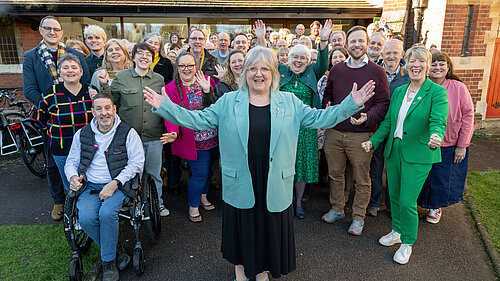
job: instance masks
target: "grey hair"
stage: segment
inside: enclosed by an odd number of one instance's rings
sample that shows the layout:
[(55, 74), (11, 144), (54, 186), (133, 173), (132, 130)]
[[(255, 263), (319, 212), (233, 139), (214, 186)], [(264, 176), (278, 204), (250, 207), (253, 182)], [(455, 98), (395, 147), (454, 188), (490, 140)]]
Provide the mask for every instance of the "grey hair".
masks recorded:
[(288, 56), (288, 60), (291, 61), (292, 56), (297, 55), (302, 56), (302, 55), (307, 57), (307, 63), (310, 63), (311, 59), (311, 49), (310, 49), (304, 45), (300, 44), (298, 44), (296, 45), (290, 49)]
[(77, 63), (81, 71), (82, 70), (83, 72), (83, 69), (80, 61), (78, 57), (75, 55), (71, 53), (67, 53), (62, 55), (61, 56), (57, 63), (57, 68), (59, 72), (60, 72), (62, 64), (66, 61), (73, 61)]
[(312, 39), (307, 36), (304, 35), (300, 37), (298, 43), (299, 44), (301, 44), (301, 42), (305, 41), (309, 43), (309, 47), (310, 45), (312, 49), (313, 44)]
[(245, 58), (242, 72), (240, 76), (239, 83), (239, 88), (243, 90), (248, 88), (247, 79), (247, 73), (248, 69), (254, 66), (258, 62), (262, 62), (269, 67), (272, 75), (271, 91), (279, 91), (279, 85), (280, 75), (278, 69), (278, 62), (277, 57), (271, 49), (258, 46), (251, 49), (247, 54)]
[[(166, 57), (166, 53), (165, 52), (163, 40), (161, 35), (157, 33), (149, 33), (143, 38), (142, 42), (147, 43), (148, 40), (153, 37), (157, 37), (159, 40), (160, 45), (159, 48), (159, 52), (158, 50), (159, 55), (160, 55), (165, 58)], [(154, 57), (154, 54), (153, 55)]]
[(404, 57), (406, 64), (405, 68), (406, 67), (408, 66), (408, 61), (409, 63), (411, 56), (418, 58), (425, 59), (427, 64), (426, 75), (428, 74), (432, 61), (432, 56), (430, 52), (423, 46), (414, 46), (407, 50)]
[(333, 31), (330, 36), (330, 38), (332, 37), (336, 34), (340, 33), (342, 36), (345, 43), (346, 39), (346, 33), (342, 30), (336, 30), (338, 31)]
[(395, 43), (400, 49), (402, 51), (404, 51), (403, 42), (401, 40), (395, 39), (390, 39), (386, 41), (382, 49), (382, 51), (383, 53), (385, 49), (387, 45), (387, 44), (391, 43)]
[(107, 36), (104, 29), (101, 27), (97, 25), (89, 25), (85, 27), (83, 33), (84, 33), (84, 37), (85, 39), (90, 35), (97, 35), (103, 37), (104, 41), (108, 40), (107, 39)]

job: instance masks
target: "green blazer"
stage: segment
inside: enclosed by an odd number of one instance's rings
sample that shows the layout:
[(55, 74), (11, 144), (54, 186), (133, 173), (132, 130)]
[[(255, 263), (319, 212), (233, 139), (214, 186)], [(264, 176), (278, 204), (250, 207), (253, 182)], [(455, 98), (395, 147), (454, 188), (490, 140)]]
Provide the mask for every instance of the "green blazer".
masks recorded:
[[(436, 134), (443, 139), (446, 128), (449, 107), (446, 88), (436, 84), (427, 78), (414, 98), (405, 118), (403, 125), (402, 154), (401, 157), (406, 161), (412, 163), (429, 164), (441, 162), (441, 153), (439, 147), (433, 150), (428, 145), (430, 139), (430, 135)], [(409, 83), (396, 89), (391, 98), (391, 102), (387, 114), (377, 130), (370, 139), (372, 142), (374, 151), (387, 137), (388, 139), (384, 152), (384, 157), (387, 158), (391, 155), (394, 132), (396, 128), (399, 111), (409, 85)]]
[[(248, 163), (249, 113), (249, 94), (247, 89), (241, 89), (225, 94), (209, 107), (202, 110), (189, 111), (175, 104), (167, 97), (160, 107), (152, 111), (174, 124), (194, 130), (203, 130), (211, 128), (218, 128), (219, 143), (221, 159), (222, 173), (223, 201), (237, 208), (246, 209), (252, 208), (255, 203), (252, 181)], [(271, 93), (270, 109), (271, 113), (271, 127), (269, 161), (269, 170), (267, 194), (267, 207), (270, 212), (280, 212), (289, 207), (292, 202), (297, 144), (300, 127), (313, 128), (330, 128), (362, 109), (356, 105), (349, 95), (342, 103), (323, 110), (314, 109), (305, 105), (294, 95), (290, 93), (277, 91)]]
[[(312, 104), (311, 102), (312, 107), (317, 108), (322, 108), (320, 99), (318, 93), (318, 82), (325, 73), (328, 68), (329, 61), (328, 60), (328, 47), (326, 47), (322, 50), (318, 49), (318, 55), (317, 62), (309, 65), (305, 70), (305, 71), (299, 74), (299, 79), (313, 91)], [(290, 68), (290, 67), (284, 64), (280, 63), (279, 65), (280, 81), (280, 88), (287, 84), (291, 80), (293, 73)]]

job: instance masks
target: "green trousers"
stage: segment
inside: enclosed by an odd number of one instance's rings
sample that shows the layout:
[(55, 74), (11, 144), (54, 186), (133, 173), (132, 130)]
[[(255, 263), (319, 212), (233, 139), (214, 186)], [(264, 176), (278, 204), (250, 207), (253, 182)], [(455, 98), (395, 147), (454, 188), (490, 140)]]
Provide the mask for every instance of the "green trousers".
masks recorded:
[(390, 156), (386, 160), (387, 177), (390, 197), (392, 218), (392, 226), (393, 230), (401, 234), (401, 240), (403, 244), (408, 244), (413, 245), (417, 238), (418, 226), (417, 199), (420, 193), (424, 183), (432, 167), (432, 164), (422, 164), (410, 163), (404, 160), (402, 156), (402, 142), (399, 138), (395, 138)]

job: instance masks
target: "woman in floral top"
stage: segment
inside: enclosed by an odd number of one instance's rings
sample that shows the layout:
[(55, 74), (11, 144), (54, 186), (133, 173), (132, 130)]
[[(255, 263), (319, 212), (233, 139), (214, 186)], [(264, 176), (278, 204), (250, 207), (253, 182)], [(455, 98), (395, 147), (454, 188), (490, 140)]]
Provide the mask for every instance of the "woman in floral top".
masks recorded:
[[(201, 130), (193, 130), (164, 121), (168, 132), (162, 138), (163, 143), (172, 143), (172, 154), (187, 160), (192, 173), (188, 186), (189, 214), (189, 219), (193, 222), (199, 222), (203, 220), (198, 209), (200, 205), (206, 210), (212, 210), (216, 207), (210, 203), (207, 198), (207, 194), (210, 183), (210, 167), (216, 155), (218, 143), (217, 129)], [(196, 62), (194, 56), (188, 52), (184, 52), (177, 57), (174, 69), (174, 80), (165, 86), (162, 90), (163, 94), (167, 94), (172, 101), (180, 106), (190, 110), (201, 110), (211, 104), (214, 99), (214, 93), (215, 81), (208, 76), (206, 76), (196, 69)]]

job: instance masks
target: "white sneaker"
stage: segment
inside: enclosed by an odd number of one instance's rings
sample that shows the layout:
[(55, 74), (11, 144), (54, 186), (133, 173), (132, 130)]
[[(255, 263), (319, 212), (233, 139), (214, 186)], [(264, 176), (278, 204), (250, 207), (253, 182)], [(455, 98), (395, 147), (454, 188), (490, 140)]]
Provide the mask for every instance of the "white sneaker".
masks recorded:
[(160, 213), (160, 216), (165, 217), (169, 215), (170, 213), (168, 209), (163, 205), (160, 205), (159, 209)]
[(400, 264), (404, 264), (408, 263), (410, 257), (412, 252), (412, 246), (408, 244), (401, 244), (400, 248), (397, 250), (393, 258), (394, 261)]
[(394, 230), (390, 230), (392, 231), (388, 234), (384, 236), (383, 236), (379, 239), (379, 243), (384, 246), (388, 246), (386, 247), (392, 246), (398, 243), (401, 243), (400, 237), (401, 235), (395, 231)]
[(429, 209), (429, 213), (427, 217), (426, 216), (426, 221), (430, 223), (437, 224), (440, 220), (442, 213), (442, 209), (440, 208), (438, 209)]
[(352, 235), (358, 236), (362, 234), (362, 231), (364, 227), (364, 221), (358, 220), (353, 220), (351, 225), (348, 230), (348, 233)]

